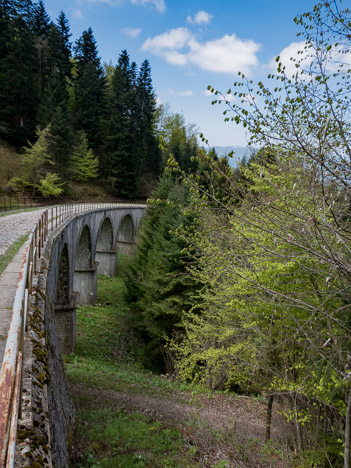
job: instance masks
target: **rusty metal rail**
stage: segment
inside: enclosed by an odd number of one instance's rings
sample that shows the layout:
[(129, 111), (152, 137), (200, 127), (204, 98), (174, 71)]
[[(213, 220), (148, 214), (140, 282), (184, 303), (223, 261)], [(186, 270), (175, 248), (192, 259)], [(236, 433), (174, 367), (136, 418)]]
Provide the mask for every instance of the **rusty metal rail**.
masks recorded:
[(84, 212), (102, 209), (138, 208), (145, 207), (145, 204), (127, 203), (93, 203), (86, 202), (82, 203), (71, 203), (52, 207), (45, 210), (32, 230), (26, 244), (14, 301), (11, 319), (0, 376), (0, 468), (14, 468), (17, 431), (17, 422), (21, 412), (22, 359), (25, 333), (26, 329), (29, 298), (32, 292), (33, 276), (38, 273), (38, 264), (48, 233), (58, 227), (68, 218)]

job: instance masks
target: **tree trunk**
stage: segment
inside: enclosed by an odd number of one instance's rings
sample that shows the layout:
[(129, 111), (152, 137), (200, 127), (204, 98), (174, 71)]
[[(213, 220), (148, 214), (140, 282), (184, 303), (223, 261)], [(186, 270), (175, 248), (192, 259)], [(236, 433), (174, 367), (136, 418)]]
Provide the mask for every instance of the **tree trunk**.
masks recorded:
[(344, 459), (344, 468), (350, 468), (351, 464), (350, 458), (351, 426), (351, 388), (349, 391), (347, 403), (347, 407), (345, 425), (345, 438)]
[(271, 425), (272, 413), (272, 409), (274, 397), (274, 395), (270, 395), (269, 397), (268, 395), (267, 406), (266, 426), (265, 441), (266, 444), (270, 439), (271, 433)]

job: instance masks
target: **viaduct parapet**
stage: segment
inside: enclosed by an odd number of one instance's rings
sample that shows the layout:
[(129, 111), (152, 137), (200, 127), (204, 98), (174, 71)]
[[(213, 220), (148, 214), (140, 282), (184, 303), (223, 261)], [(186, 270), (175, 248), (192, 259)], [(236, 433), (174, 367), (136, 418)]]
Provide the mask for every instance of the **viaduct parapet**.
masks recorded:
[[(74, 350), (76, 337), (76, 306), (95, 303), (97, 292), (97, 273), (114, 276), (116, 272), (119, 252), (130, 254), (134, 250), (137, 232), (145, 210), (145, 205), (121, 206), (94, 209), (75, 215), (67, 216), (57, 227), (47, 234), (46, 241), (42, 248), (37, 268), (38, 274), (33, 277), (33, 285), (29, 300), (27, 327), (23, 342), (23, 360), (21, 408), (18, 421), (17, 440), (15, 454), (12, 462), (3, 466), (35, 466), (64, 468), (69, 466), (69, 448), (74, 420), (74, 409), (64, 372), (62, 353), (69, 353)], [(11, 456), (2, 454), (3, 460), (10, 460)]]

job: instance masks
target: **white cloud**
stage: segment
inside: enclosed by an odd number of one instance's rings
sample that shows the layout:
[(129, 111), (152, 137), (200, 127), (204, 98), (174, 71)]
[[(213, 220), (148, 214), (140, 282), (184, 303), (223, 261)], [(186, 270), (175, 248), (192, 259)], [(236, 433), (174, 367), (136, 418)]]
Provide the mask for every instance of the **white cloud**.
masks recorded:
[(185, 28), (176, 28), (171, 30), (167, 32), (156, 36), (152, 38), (148, 38), (144, 43), (141, 50), (148, 50), (160, 55), (166, 52), (175, 51), (173, 50), (182, 49), (188, 42), (192, 36), (190, 32)]
[(225, 101), (230, 102), (234, 101), (235, 97), (231, 94), (226, 94), (224, 97)]
[(83, 14), (81, 10), (74, 10), (73, 13), (73, 17), (77, 19), (82, 19), (84, 18)]
[(136, 28), (129, 27), (122, 29), (121, 32), (126, 35), (132, 38), (137, 38), (140, 34), (143, 31), (139, 28)]
[(261, 46), (252, 40), (244, 40), (237, 38), (235, 34), (230, 35), (226, 35), (221, 38), (201, 43), (196, 38), (187, 28), (177, 28), (151, 38), (147, 39), (142, 46), (142, 50), (149, 51), (164, 58), (168, 62), (172, 64), (181, 66), (190, 65), (195, 65), (204, 70), (213, 72), (234, 74), (240, 71), (246, 74), (250, 74), (251, 69), (259, 64), (256, 55)]
[(221, 38), (206, 42), (202, 44), (195, 40), (193, 40), (189, 43), (190, 49), (188, 56), (191, 63), (198, 65), (201, 69), (209, 71), (233, 74), (240, 71), (246, 74), (250, 74), (250, 69), (258, 64), (256, 54), (260, 48), (260, 45), (251, 40), (242, 40), (236, 37), (233, 33), (232, 35), (226, 35)]
[[(285, 73), (288, 78), (291, 78), (299, 69), (295, 66), (297, 62), (300, 62), (300, 66), (307, 71), (313, 63), (313, 57), (311, 57), (311, 52), (305, 49), (306, 44), (305, 40), (300, 42), (293, 42), (288, 46), (281, 51), (279, 55), (279, 60), (285, 68)], [(275, 73), (276, 72), (278, 63), (275, 58), (270, 61), (269, 66), (271, 70)]]
[(137, 5), (144, 6), (149, 4), (155, 8), (158, 12), (163, 13), (166, 9), (166, 5), (165, 0), (131, 0), (131, 3), (135, 5)]
[(193, 94), (194, 94), (192, 90), (178, 91), (176, 91), (172, 89), (170, 89), (169, 92), (169, 94), (179, 96), (193, 96)]
[[(303, 42), (293, 42), (279, 53), (279, 60), (285, 68), (285, 73), (288, 78), (290, 78), (298, 72), (300, 80), (308, 80), (312, 79), (315, 73), (319, 74), (320, 70), (315, 50), (311, 44), (306, 49), (306, 42), (302, 41)], [(320, 56), (319, 59), (322, 63), (326, 71), (333, 73), (337, 72), (341, 62), (347, 65), (351, 65), (351, 54), (349, 53), (349, 49), (346, 49), (341, 45), (334, 44), (330, 50), (319, 51)], [(275, 59), (272, 59), (269, 64), (269, 68), (275, 73), (277, 68), (277, 63)], [(301, 74), (302, 69), (305, 73)], [(295, 67), (298, 62), (299, 66)], [(311, 70), (312, 74), (308, 74)]]
[(165, 51), (162, 55), (164, 56), (167, 62), (173, 65), (181, 66), (185, 66), (187, 63), (187, 56), (176, 51)]
[(209, 24), (213, 17), (214, 16), (202, 10), (200, 11), (193, 16), (195, 17), (188, 16), (187, 18), (187, 22), (191, 24), (199, 24), (197, 25), (204, 24)]

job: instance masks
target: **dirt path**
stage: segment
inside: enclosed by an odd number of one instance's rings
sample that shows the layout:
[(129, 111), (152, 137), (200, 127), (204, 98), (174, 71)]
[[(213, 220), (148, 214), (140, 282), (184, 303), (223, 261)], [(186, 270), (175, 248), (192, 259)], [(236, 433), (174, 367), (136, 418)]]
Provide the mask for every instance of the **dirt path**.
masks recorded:
[[(202, 459), (207, 461), (200, 466), (212, 466), (225, 455), (230, 457), (238, 466), (247, 468), (270, 467), (280, 468), (288, 466), (272, 459), (262, 462), (262, 456), (257, 454), (263, 446), (265, 434), (265, 404), (253, 398), (235, 397), (227, 395), (211, 394), (210, 398), (203, 395), (197, 397), (193, 402), (190, 394), (171, 395), (168, 399), (148, 395), (124, 393), (98, 388), (91, 388), (85, 385), (80, 384), (72, 386), (72, 392), (76, 400), (88, 405), (92, 404), (130, 412), (138, 412), (144, 414), (152, 420), (156, 420), (168, 427), (175, 427), (181, 432), (189, 445), (194, 445), (200, 448)], [(287, 424), (283, 417), (273, 410), (272, 425), (272, 440), (279, 446), (283, 447), (292, 435), (291, 427)]]

